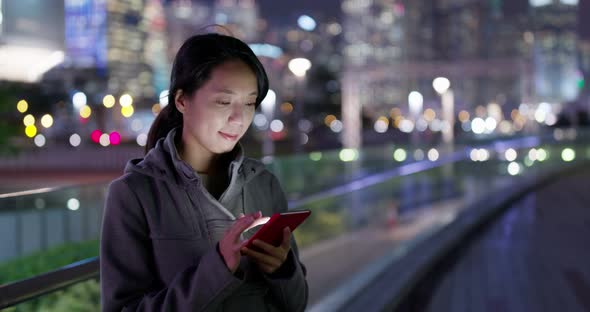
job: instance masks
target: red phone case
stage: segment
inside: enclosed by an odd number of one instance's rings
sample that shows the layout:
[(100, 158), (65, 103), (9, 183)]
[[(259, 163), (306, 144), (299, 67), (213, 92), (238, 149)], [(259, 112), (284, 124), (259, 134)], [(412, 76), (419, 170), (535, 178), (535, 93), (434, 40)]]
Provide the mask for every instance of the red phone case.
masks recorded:
[(265, 224), (247, 241), (246, 246), (248, 248), (258, 249), (253, 244), (254, 240), (258, 239), (268, 243), (274, 246), (278, 246), (281, 244), (283, 236), (283, 229), (288, 226), (292, 233), (312, 212), (308, 210), (301, 210), (297, 211), (294, 211), (282, 213), (276, 213), (272, 215), (269, 221)]

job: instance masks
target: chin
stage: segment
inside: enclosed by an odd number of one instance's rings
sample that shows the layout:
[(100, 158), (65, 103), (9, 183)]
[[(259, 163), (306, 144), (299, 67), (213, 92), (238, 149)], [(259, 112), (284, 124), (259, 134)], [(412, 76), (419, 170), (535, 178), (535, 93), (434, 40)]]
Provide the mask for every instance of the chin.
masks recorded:
[(223, 154), (229, 152), (233, 150), (237, 144), (237, 143), (235, 144), (231, 144), (227, 145), (219, 146), (212, 151), (217, 154)]

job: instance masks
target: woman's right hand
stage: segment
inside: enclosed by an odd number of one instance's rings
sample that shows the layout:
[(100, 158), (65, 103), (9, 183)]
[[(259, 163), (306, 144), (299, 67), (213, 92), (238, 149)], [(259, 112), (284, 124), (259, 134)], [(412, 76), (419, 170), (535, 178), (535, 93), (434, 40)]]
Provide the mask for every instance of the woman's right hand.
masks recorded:
[(219, 251), (229, 270), (233, 273), (236, 271), (240, 262), (241, 255), (240, 250), (242, 243), (240, 237), (243, 231), (249, 227), (258, 219), (262, 216), (261, 211), (246, 215), (241, 215), (235, 222), (226, 232), (223, 237), (219, 242)]

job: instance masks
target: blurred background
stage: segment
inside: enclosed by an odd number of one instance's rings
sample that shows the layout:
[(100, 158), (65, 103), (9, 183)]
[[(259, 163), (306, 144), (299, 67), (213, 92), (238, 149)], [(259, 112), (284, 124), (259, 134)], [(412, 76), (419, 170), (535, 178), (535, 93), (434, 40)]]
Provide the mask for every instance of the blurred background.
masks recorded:
[[(97, 255), (97, 243), (106, 183), (121, 174), (127, 159), (143, 156), (149, 126), (167, 102), (169, 75), (174, 55), (184, 40), (193, 34), (207, 32), (229, 33), (247, 42), (263, 63), (270, 78), (270, 90), (242, 142), (248, 155), (262, 160), (281, 180), (293, 208), (313, 209), (315, 217), (297, 233), (310, 267), (312, 310), (340, 310), (334, 301), (324, 301), (354, 272), (377, 265), (394, 246), (410, 246), (452, 226), (469, 205), (498, 192), (509, 198), (507, 190), (542, 181), (542, 174), (587, 167), (590, 99), (590, 37), (590, 0), (324, 0), (320, 1), (224, 0), (0, 0), (0, 255), (0, 287)], [(93, 280), (11, 308), (18, 310), (92, 311), (98, 309), (98, 281)], [(342, 248), (368, 236), (374, 242), (336, 272), (325, 272), (328, 265), (323, 255)], [(582, 289), (590, 290), (586, 274)]]

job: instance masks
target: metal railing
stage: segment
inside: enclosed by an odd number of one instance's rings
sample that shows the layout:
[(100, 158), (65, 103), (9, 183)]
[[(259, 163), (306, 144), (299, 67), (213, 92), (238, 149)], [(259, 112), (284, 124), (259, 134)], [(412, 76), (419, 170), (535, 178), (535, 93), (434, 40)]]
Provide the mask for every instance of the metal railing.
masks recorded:
[[(98, 278), (99, 274), (99, 258), (90, 258), (69, 265), (48, 273), (0, 286), (0, 309), (12, 306), (25, 301), (31, 300), (43, 295), (89, 279)], [(367, 176), (296, 200), (289, 201), (289, 209), (295, 209), (319, 200), (333, 197), (355, 191), (398, 177), (416, 173), (468, 159), (470, 148), (466, 148), (447, 155), (433, 162), (425, 161), (409, 163), (387, 171)], [(481, 148), (500, 149), (509, 147), (518, 148), (532, 147), (540, 144), (540, 139), (536, 137), (527, 137), (511, 141), (498, 142), (479, 147)]]

